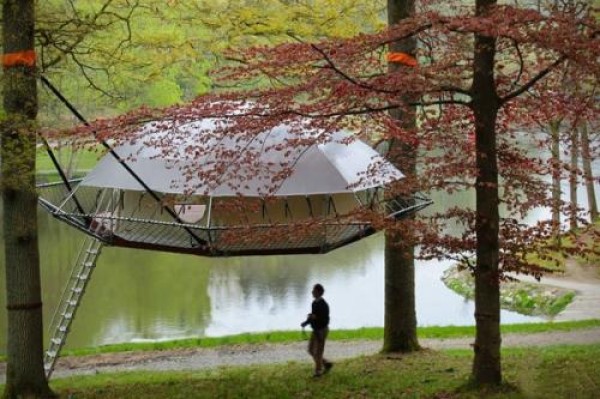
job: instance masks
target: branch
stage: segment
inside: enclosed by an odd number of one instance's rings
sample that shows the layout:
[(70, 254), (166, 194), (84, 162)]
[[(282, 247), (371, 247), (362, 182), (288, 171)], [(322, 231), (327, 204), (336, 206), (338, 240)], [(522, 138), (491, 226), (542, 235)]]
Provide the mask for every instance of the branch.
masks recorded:
[(519, 47), (519, 43), (515, 40), (513, 39), (512, 41), (515, 47), (518, 56), (519, 62), (519, 71), (511, 86), (513, 90), (517, 85), (523, 73), (524, 64), (524, 60), (521, 51)]
[(366, 90), (389, 94), (394, 94), (398, 93), (398, 90), (390, 90), (375, 88), (373, 86), (365, 84), (353, 78), (338, 68), (333, 61), (329, 58), (325, 52), (315, 45), (311, 43), (311, 48), (320, 53), (332, 70), (342, 77), (344, 79), (350, 82), (356, 86)]
[(503, 104), (527, 91), (539, 81), (547, 75), (555, 68), (568, 58), (564, 55), (563, 55), (554, 62), (546, 68), (542, 70), (528, 82), (523, 85), (518, 89), (500, 99), (500, 104)]

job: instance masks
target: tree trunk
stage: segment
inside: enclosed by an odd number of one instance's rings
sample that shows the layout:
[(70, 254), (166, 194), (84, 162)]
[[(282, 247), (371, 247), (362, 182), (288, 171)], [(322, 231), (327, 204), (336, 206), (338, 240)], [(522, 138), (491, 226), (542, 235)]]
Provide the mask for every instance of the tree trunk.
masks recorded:
[(595, 193), (594, 184), (594, 177), (591, 164), (591, 158), (590, 147), (587, 123), (583, 123), (581, 130), (581, 147), (584, 178), (586, 189), (589, 213), (590, 215), (590, 222), (592, 223), (598, 219), (598, 210)]
[(578, 226), (577, 216), (578, 200), (577, 196), (578, 188), (578, 173), (579, 145), (579, 136), (577, 127), (573, 127), (571, 131), (571, 143), (570, 166), (569, 187), (570, 185), (570, 215), (569, 219), (570, 223), (570, 229), (574, 231)]
[[(401, 239), (399, 232), (387, 231), (385, 237), (385, 307), (383, 352), (409, 352), (420, 349), (417, 336), (417, 324), (415, 300), (415, 281), (414, 246), (411, 239), (406, 237), (407, 232), (403, 232), (405, 239)], [(391, 142), (388, 157), (408, 178), (414, 177), (416, 173), (416, 151), (413, 146), (403, 143)], [(413, 14), (415, 5), (413, 0), (388, 0), (388, 23), (392, 25)], [(393, 112), (392, 116), (405, 128), (414, 130), (416, 126), (414, 108), (403, 112), (399, 111)], [(397, 42), (390, 45), (390, 51), (401, 51), (413, 55), (417, 44), (413, 38), (401, 42)], [(390, 63), (390, 71), (399, 67)]]
[(552, 216), (552, 230), (555, 243), (560, 246), (561, 242), (560, 226), (561, 218), (561, 172), (560, 147), (560, 121), (552, 121), (549, 125), (551, 137), (551, 154), (552, 176), (552, 208), (551, 212)]
[(32, 53), (34, 46), (34, 0), (4, 0), (2, 20), (3, 25), (4, 73), (3, 86), (5, 119), (1, 127), (1, 150), (2, 192), (4, 219), (4, 251), (6, 270), (6, 287), (8, 318), (6, 383), (4, 398), (41, 397), (52, 397), (43, 368), (43, 332), (40, 276), (37, 231), (37, 196), (35, 186), (35, 147), (36, 143), (35, 122), (37, 111), (37, 95), (35, 69)]
[[(477, 385), (499, 385), (502, 381), (501, 362), (499, 258), (499, 200), (496, 140), (496, 121), (500, 103), (495, 89), (494, 74), (494, 63), (496, 38), (475, 34), (472, 95), (472, 107), (475, 119), (476, 145), (476, 163), (478, 174), (476, 181), (476, 236), (477, 240), (475, 278), (475, 305), (476, 337), (474, 347), (474, 359), (472, 373), (473, 382)], [(494, 5), (497, 1), (485, 0), (476, 0), (476, 15), (482, 15), (490, 5)]]

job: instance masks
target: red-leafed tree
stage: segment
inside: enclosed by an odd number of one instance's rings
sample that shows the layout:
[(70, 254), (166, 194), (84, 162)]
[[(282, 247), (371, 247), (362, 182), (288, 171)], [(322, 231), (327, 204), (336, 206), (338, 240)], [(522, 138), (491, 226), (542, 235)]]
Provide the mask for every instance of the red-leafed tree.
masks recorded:
[[(519, 219), (537, 206), (550, 206), (548, 177), (552, 171), (546, 160), (523, 145), (522, 141), (532, 141), (532, 135), (521, 130), (535, 119), (545, 117), (534, 108), (545, 106), (543, 96), (531, 96), (538, 85), (558, 74), (564, 74), (567, 62), (577, 75), (597, 79), (600, 73), (598, 25), (588, 10), (552, 9), (537, 10), (499, 4), (491, 0), (476, 0), (474, 7), (444, 2), (426, 4), (414, 15), (378, 34), (361, 35), (350, 39), (255, 48), (244, 53), (244, 64), (218, 71), (219, 79), (261, 82), (266, 84), (254, 90), (205, 96), (189, 104), (162, 110), (142, 109), (114, 120), (97, 122), (93, 127), (101, 137), (121, 135), (124, 140), (143, 122), (162, 118), (161, 129), (205, 117), (231, 115), (228, 123), (213, 131), (214, 135), (240, 134), (251, 135), (282, 123), (298, 123), (298, 132), (306, 127), (307, 120), (322, 133), (310, 140), (328, 140), (328, 132), (343, 125), (372, 140), (393, 140), (418, 151), (418, 179), (407, 178), (387, 195), (399, 195), (420, 190), (453, 194), (458, 191), (473, 193), (473, 204), (448, 205), (440, 213), (398, 223), (387, 220), (373, 220), (381, 226), (400, 232), (411, 229), (411, 237), (419, 242), (422, 257), (442, 257), (460, 260), (473, 271), (475, 278), (475, 310), (476, 332), (472, 378), (477, 385), (501, 384), (500, 283), (506, 271), (523, 271), (539, 275), (543, 271), (527, 264), (527, 252), (547, 250), (553, 223), (543, 220), (528, 226)], [(388, 69), (385, 56), (389, 48), (410, 38), (416, 41), (419, 64)], [(252, 175), (253, 158), (227, 154), (216, 154), (212, 173), (205, 173), (206, 179), (217, 178), (227, 163), (237, 162), (236, 170)], [(418, 129), (412, 129), (397, 123), (390, 110), (407, 116), (416, 105), (419, 117)], [(190, 146), (186, 153), (202, 153), (202, 143)], [(572, 108), (557, 103), (553, 117)], [(304, 144), (308, 138), (300, 136), (284, 145)], [(597, 109), (591, 109), (591, 118), (597, 118)], [(168, 143), (158, 143), (168, 151)]]

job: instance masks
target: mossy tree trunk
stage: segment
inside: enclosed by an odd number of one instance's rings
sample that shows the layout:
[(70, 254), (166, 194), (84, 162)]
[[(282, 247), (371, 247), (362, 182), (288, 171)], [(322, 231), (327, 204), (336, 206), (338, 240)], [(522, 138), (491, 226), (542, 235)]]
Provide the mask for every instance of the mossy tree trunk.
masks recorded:
[(34, 46), (34, 0), (4, 0), (2, 6), (2, 21), (4, 58), (3, 101), (5, 116), (0, 126), (1, 142), (1, 182), (4, 217), (4, 251), (6, 270), (6, 287), (8, 318), (6, 383), (4, 393), (4, 398), (39, 398), (52, 396), (43, 370), (43, 335), (41, 291), (37, 229), (37, 198), (35, 186), (35, 148), (36, 144), (35, 121), (37, 114), (37, 91), (33, 52)]

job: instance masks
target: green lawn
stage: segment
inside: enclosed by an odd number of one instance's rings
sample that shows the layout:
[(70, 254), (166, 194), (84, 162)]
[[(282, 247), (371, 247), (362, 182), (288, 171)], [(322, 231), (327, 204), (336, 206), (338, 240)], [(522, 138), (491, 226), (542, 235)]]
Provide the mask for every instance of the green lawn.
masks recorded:
[(472, 356), (472, 351), (424, 351), (413, 354), (389, 357), (382, 355), (363, 357), (337, 362), (331, 373), (318, 379), (311, 379), (311, 367), (310, 362), (236, 368), (227, 368), (190, 372), (141, 372), (72, 377), (54, 380), (50, 386), (62, 397), (78, 399), (91, 398), (148, 398), (327, 398), (571, 398), (596, 398), (600, 387), (600, 345), (589, 345), (503, 350), (503, 359), (505, 385), (498, 390), (479, 390), (468, 386)]

